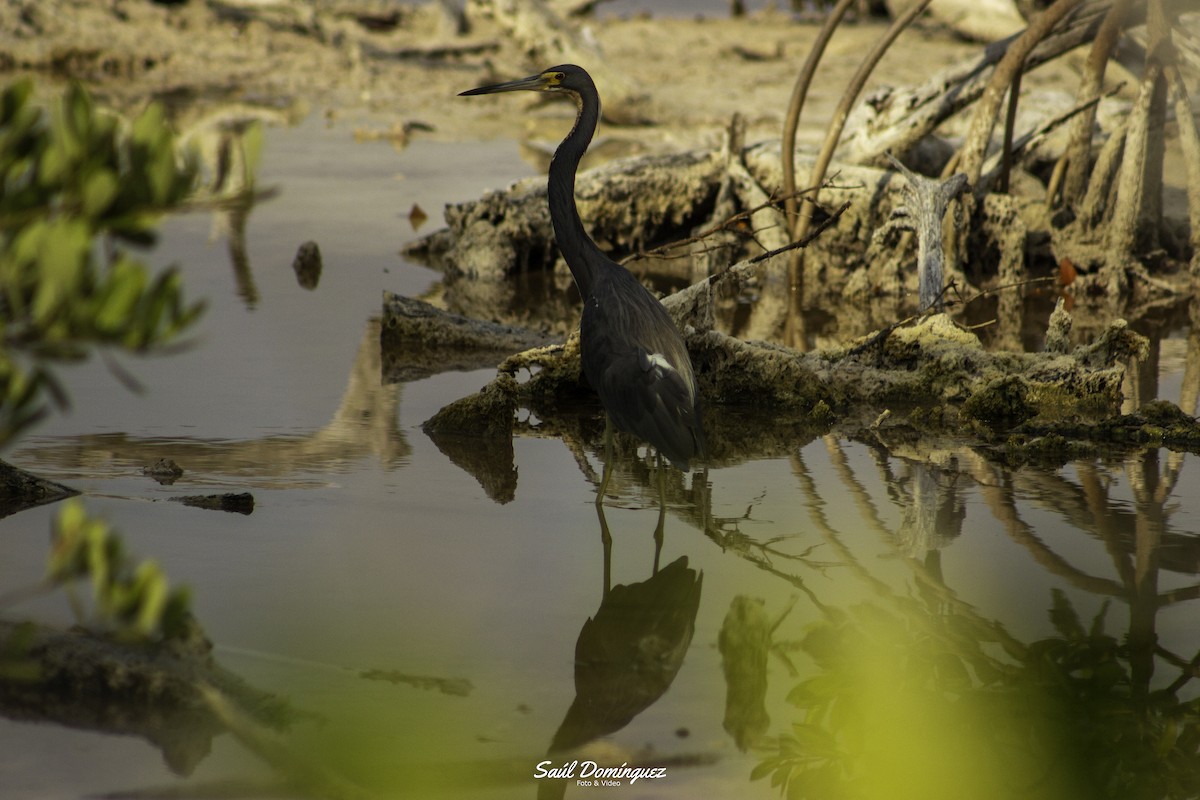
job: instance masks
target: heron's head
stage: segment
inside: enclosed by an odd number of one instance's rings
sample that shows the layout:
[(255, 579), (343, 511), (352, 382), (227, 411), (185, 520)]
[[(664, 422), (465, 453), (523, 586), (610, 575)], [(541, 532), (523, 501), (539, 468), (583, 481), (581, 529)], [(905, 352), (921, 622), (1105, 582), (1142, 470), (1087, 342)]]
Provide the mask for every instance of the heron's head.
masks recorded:
[(518, 80), (484, 86), (461, 92), (459, 96), (467, 96), (523, 90), (535, 91), (572, 93), (578, 95), (589, 90), (594, 91), (594, 86), (586, 71), (579, 66), (568, 64), (553, 67), (531, 76)]

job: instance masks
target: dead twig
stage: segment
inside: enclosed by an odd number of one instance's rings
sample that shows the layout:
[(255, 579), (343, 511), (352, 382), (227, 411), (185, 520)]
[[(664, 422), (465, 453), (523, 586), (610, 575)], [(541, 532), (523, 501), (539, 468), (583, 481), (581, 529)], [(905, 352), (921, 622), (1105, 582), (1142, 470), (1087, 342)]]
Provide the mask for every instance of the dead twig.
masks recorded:
[[(739, 230), (739, 226), (749, 221), (754, 214), (765, 209), (777, 207), (780, 202), (816, 192), (820, 188), (815, 186), (796, 191), (785, 197), (773, 197), (754, 207), (741, 211), (710, 227), (694, 235), (659, 246), (645, 251), (641, 251), (628, 255), (619, 262), (623, 265), (646, 258), (660, 258), (664, 259), (692, 257), (697, 253), (693, 250), (673, 255), (672, 251), (698, 244), (713, 236), (723, 232), (731, 231), (740, 235), (748, 235), (752, 237), (757, 231)], [(699, 252), (713, 252), (731, 245), (720, 244), (714, 247)], [(836, 174), (825, 185), (831, 186)]]
[(1027, 286), (1048, 283), (1052, 283), (1058, 280), (1056, 276), (1043, 276), (1009, 283), (988, 288), (980, 291), (965, 300), (961, 301), (961, 305), (964, 307), (982, 298), (1004, 291), (1022, 288)]
[[(786, 252), (805, 247), (817, 238), (826, 230), (833, 225), (850, 206), (851, 201), (846, 201), (837, 208), (830, 216), (818, 224), (817, 228), (807, 234), (801, 239), (767, 252), (755, 256), (741, 263), (749, 265), (755, 264)], [(719, 273), (713, 277), (719, 277), (721, 273)]]

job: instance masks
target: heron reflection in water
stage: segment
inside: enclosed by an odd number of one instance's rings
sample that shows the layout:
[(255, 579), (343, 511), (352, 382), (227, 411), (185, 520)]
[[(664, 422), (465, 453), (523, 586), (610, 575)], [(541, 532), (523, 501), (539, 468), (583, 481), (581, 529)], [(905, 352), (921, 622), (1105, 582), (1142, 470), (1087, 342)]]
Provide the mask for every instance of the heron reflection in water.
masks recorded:
[(576, 169), (594, 134), (600, 117), (600, 99), (593, 81), (585, 70), (575, 65), (560, 65), (524, 79), (467, 90), (462, 96), (525, 90), (564, 94), (574, 99), (579, 110), (573, 127), (557, 149), (549, 169), (548, 202), (555, 238), (583, 299), (580, 339), (582, 368), (587, 379), (598, 394), (606, 411), (604, 474), (595, 501), (602, 503), (611, 473), (613, 427), (640, 437), (678, 468), (686, 472), (691, 458), (703, 455), (704, 443), (699, 417), (697, 388), (693, 369), (680, 332), (661, 303), (625, 269), (603, 253), (585, 231), (575, 203), (574, 192)]

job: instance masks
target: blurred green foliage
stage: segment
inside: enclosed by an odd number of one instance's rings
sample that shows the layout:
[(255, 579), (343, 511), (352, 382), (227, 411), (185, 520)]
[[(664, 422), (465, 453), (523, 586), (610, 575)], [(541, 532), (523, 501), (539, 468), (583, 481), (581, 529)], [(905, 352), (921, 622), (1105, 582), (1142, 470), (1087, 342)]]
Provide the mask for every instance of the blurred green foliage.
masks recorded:
[(202, 304), (184, 302), (179, 272), (171, 268), (154, 275), (123, 246), (154, 242), (154, 226), (164, 213), (180, 207), (196, 186), (195, 160), (181, 157), (175, 136), (158, 104), (153, 104), (130, 123), (95, 107), (86, 90), (74, 83), (50, 113), (33, 103), (33, 82), (22, 79), (0, 92), (0, 449), (47, 412), (50, 401), (65, 406), (67, 399), (52, 371), (52, 365), (85, 359), (97, 345), (141, 353), (172, 342), (201, 313)]
[(1200, 699), (1179, 696), (1185, 680), (1154, 689), (1144, 665), (1154, 654), (1152, 637), (1138, 646), (1133, 635), (1123, 640), (1105, 631), (1108, 603), (1085, 625), (1064, 594), (1055, 590), (1048, 614), (1056, 634), (1026, 645), (972, 615), (935, 611), (915, 597), (897, 598), (889, 608), (869, 603), (835, 614), (809, 628), (800, 646), (819, 669), (792, 689), (787, 699), (797, 714), (788, 730), (761, 742), (760, 760), (751, 778), (768, 779), (789, 800), (803, 798), (872, 800), (985, 798), (1153, 800), (1200, 797)]
[(196, 628), (190, 610), (190, 598), (186, 589), (170, 589), (166, 576), (156, 561), (148, 560), (135, 563), (125, 551), (120, 537), (106, 522), (88, 516), (83, 504), (77, 498), (66, 501), (54, 524), (46, 581), (49, 586), (70, 589), (78, 581), (90, 581), (93, 610), (90, 620), (72, 592), (72, 601), (77, 618), (95, 628), (106, 629), (116, 637), (131, 640), (181, 640), (194, 635)]

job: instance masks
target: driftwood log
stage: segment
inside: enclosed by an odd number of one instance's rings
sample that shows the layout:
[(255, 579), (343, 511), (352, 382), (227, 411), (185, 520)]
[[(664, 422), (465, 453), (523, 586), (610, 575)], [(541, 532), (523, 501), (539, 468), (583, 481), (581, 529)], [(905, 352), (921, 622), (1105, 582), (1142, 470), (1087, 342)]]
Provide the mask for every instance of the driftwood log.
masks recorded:
[[(590, 221), (594, 237), (603, 248), (620, 253), (634, 252), (696, 226), (706, 219), (715, 201), (724, 166), (720, 150), (621, 159), (578, 176), (575, 193), (581, 215)], [(547, 203), (545, 178), (530, 178), (515, 183), (506, 190), (489, 192), (478, 200), (448, 205), (444, 213), (447, 227), (406, 246), (405, 255), (440, 265), (450, 278), (499, 280), (519, 272), (552, 267), (558, 258)]]
[[(691, 331), (686, 338), (707, 407), (769, 408), (773, 413), (807, 416), (820, 422), (851, 418), (860, 426), (884, 410), (894, 409), (931, 427), (988, 430), (1040, 417), (1101, 416), (1119, 412), (1125, 360), (1145, 352), (1145, 340), (1118, 321), (1097, 341), (1066, 355), (986, 352), (977, 338), (944, 315), (934, 315), (835, 350), (805, 353), (770, 343), (742, 341), (715, 331)], [(540, 416), (553, 414), (561, 397), (580, 398), (578, 339), (574, 337), (564, 345), (523, 352), (500, 363), (498, 378), (478, 394), (449, 405), (426, 423), (426, 431), (459, 431), (474, 435), (510, 435), (515, 409), (525, 406)], [(535, 374), (521, 383), (515, 375), (524, 370)], [(714, 446), (713, 459), (722, 460), (719, 446)]]

